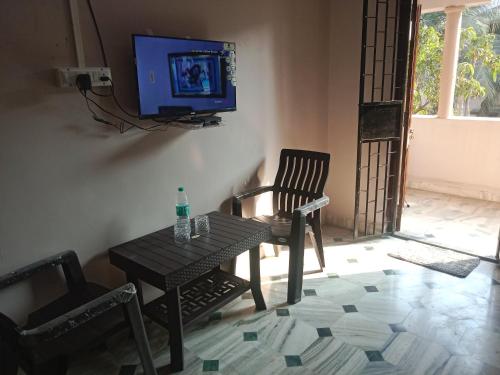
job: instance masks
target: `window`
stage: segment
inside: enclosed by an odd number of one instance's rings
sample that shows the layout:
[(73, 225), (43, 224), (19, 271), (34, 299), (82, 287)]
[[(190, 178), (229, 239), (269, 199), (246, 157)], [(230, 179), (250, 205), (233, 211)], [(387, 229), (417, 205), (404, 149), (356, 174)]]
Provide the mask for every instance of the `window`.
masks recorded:
[(445, 12), (438, 12), (434, 13), (423, 14), (420, 20), (419, 33), (419, 41), (418, 50), (416, 58), (416, 69), (414, 89), (414, 114), (436, 115), (437, 111), (439, 99), (439, 82), (441, 66), (441, 58), (443, 53), (444, 41), (444, 28), (446, 17)]
[(495, 1), (488, 5), (466, 9), (463, 13), (459, 55), (454, 103), (454, 114), (458, 116), (500, 117), (500, 82), (497, 78), (497, 73), (500, 69), (500, 1)]
[[(500, 0), (496, 0), (487, 5), (464, 9), (462, 16), (462, 27), (460, 31), (460, 43), (454, 96), (453, 115), (460, 116), (500, 117), (500, 76), (497, 81), (497, 75), (500, 71)], [(444, 44), (444, 32), (446, 17), (444, 12), (423, 14), (420, 21), (419, 38), (419, 46), (416, 58), (416, 68), (413, 113), (418, 114), (436, 115), (439, 99), (439, 82)]]

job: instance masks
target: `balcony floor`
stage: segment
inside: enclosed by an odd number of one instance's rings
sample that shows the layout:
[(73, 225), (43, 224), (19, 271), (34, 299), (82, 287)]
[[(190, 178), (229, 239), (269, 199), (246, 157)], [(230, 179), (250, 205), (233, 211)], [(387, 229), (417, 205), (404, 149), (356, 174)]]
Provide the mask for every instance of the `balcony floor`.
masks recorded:
[(500, 203), (496, 202), (467, 198), (415, 189), (407, 189), (406, 200), (410, 207), (404, 209), (401, 227), (401, 233), (431, 243), (455, 249), (479, 256), (491, 258), (495, 257), (498, 240), (498, 236), (500, 225)]

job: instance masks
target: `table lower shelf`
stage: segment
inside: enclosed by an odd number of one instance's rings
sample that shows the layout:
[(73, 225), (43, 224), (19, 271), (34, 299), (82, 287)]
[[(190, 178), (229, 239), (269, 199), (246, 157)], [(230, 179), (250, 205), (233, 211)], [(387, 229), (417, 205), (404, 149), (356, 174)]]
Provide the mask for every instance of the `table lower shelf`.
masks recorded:
[[(207, 273), (181, 287), (180, 292), (181, 308), (182, 312), (183, 326), (187, 326), (193, 323), (197, 320), (215, 311), (250, 289), (250, 282), (218, 269)], [(165, 295), (150, 302), (143, 307), (143, 313), (159, 324), (168, 328), (166, 297)]]

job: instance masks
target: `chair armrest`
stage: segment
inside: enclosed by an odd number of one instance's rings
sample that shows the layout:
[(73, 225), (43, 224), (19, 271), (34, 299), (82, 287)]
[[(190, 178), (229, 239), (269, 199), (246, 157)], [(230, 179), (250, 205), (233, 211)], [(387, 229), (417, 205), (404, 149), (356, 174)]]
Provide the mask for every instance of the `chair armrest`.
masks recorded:
[(232, 197), (232, 214), (236, 216), (242, 216), (241, 207), (241, 201), (245, 199), (259, 195), (263, 193), (268, 192), (273, 190), (273, 186), (263, 186), (244, 192), (238, 193)]
[(328, 196), (325, 195), (322, 197), (314, 200), (299, 207), (294, 210), (294, 216), (297, 213), (305, 216), (329, 204), (330, 200)]
[(243, 192), (238, 193), (233, 196), (233, 199), (242, 200), (259, 195), (260, 194), (273, 190), (273, 186), (263, 186)]
[(323, 197), (316, 199), (297, 208), (293, 212), (292, 218), (291, 235), (292, 237), (291, 241), (298, 242), (296, 241), (303, 242), (303, 237), (305, 230), (306, 220), (306, 216), (311, 213), (329, 204), (329, 197), (325, 195)]
[(35, 274), (41, 271), (53, 268), (58, 266), (62, 266), (68, 285), (70, 289), (77, 287), (85, 283), (85, 281), (78, 258), (75, 252), (71, 250), (68, 250), (46, 258), (6, 274), (0, 277), (0, 290), (30, 278)]
[(128, 283), (105, 294), (69, 312), (39, 326), (32, 329), (20, 331), (20, 344), (26, 347), (30, 347), (45, 342), (53, 340), (63, 335), (112, 309), (121, 304), (127, 304), (136, 297), (136, 288), (132, 283)]

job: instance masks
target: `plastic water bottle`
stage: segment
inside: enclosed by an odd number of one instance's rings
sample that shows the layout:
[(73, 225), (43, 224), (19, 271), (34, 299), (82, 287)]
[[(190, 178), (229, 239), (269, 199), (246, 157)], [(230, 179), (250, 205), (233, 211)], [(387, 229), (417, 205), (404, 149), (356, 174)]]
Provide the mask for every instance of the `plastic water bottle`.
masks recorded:
[(191, 235), (190, 210), (190, 206), (188, 200), (187, 195), (183, 187), (179, 187), (177, 192), (176, 211), (177, 218), (176, 223), (174, 227), (174, 232), (176, 242), (185, 242), (190, 241)]

